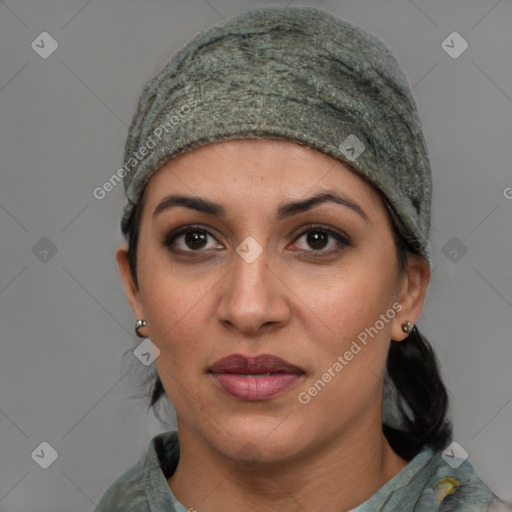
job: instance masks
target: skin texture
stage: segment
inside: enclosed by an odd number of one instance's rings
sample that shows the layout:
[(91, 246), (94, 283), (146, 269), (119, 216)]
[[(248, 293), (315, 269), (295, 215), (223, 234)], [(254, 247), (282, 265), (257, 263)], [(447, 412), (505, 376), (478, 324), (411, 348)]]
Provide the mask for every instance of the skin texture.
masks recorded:
[[(367, 499), (407, 464), (393, 452), (382, 433), (382, 399), (384, 371), (389, 344), (406, 338), (400, 325), (408, 320), (415, 324), (422, 310), (430, 275), (428, 264), (420, 255), (410, 255), (406, 272), (399, 273), (391, 225), (384, 204), (372, 187), (342, 163), (318, 151), (285, 140), (249, 139), (214, 143), (183, 154), (166, 163), (151, 177), (144, 192), (146, 203), (141, 221), (137, 270), (139, 289), (134, 284), (129, 269), (126, 244), (115, 253), (127, 296), (136, 318), (145, 318), (149, 325), (140, 331), (162, 350), (155, 362), (166, 393), (175, 407), (182, 455), (176, 472), (167, 480), (178, 501), (199, 511), (258, 510), (348, 511)], [(267, 400), (252, 402), (231, 397), (215, 386), (206, 368), (222, 357), (235, 353), (247, 355), (274, 354), (305, 370), (303, 378), (285, 392)], [(376, 323), (397, 302), (401, 310), (379, 330), (343, 368), (306, 404), (299, 403), (298, 394), (309, 389), (350, 347), (359, 334)], [(361, 207), (367, 220), (348, 207), (329, 202), (282, 220), (276, 220), (276, 208), (283, 202), (300, 200), (327, 189), (335, 190)], [(178, 193), (207, 199), (222, 204), (227, 213), (224, 219), (181, 206), (165, 210), (153, 218), (153, 211), (165, 196)], [(187, 246), (184, 234), (169, 248), (161, 243), (176, 228), (200, 223), (211, 235)], [(251, 264), (241, 258), (235, 249), (250, 235), (264, 250)], [(339, 243), (325, 228), (345, 233), (350, 243)], [(326, 226), (312, 228), (310, 236), (301, 233), (312, 223)], [(335, 254), (314, 257), (335, 248)]]

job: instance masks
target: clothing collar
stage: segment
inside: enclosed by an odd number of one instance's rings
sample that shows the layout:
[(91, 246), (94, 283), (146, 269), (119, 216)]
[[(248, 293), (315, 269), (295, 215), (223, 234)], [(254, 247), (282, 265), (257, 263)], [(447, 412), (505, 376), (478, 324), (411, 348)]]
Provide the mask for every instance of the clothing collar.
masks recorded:
[[(180, 457), (178, 431), (168, 431), (159, 434), (153, 438), (150, 444), (144, 470), (144, 486), (151, 512), (189, 512), (186, 508), (177, 500), (169, 486), (167, 480), (175, 471)], [(387, 482), (370, 498), (350, 512), (362, 512), (379, 510), (382, 505), (390, 500), (404, 500), (400, 489), (406, 489), (408, 500), (417, 500), (430, 474), (421, 470), (431, 462), (434, 451), (430, 448), (425, 448), (416, 455), (403, 469)]]

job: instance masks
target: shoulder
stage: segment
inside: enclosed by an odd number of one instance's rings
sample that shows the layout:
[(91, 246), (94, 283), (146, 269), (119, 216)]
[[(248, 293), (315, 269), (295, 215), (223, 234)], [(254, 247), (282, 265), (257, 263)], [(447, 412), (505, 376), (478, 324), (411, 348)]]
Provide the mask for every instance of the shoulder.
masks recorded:
[(462, 456), (463, 451), (458, 450), (454, 442), (442, 452), (436, 451), (431, 447), (424, 446), (420, 439), (406, 432), (384, 425), (384, 432), (395, 452), (410, 462), (396, 479), (401, 487), (397, 495), (396, 510), (402, 510), (403, 499), (407, 500), (413, 512), (430, 512), (434, 510), (440, 512), (512, 512), (512, 506), (506, 504), (497, 497), (490, 488), (479, 476), (476, 470), (467, 458)]
[(163, 510), (173, 510), (170, 506), (170, 491), (166, 482), (166, 477), (174, 472), (179, 458), (179, 442), (177, 432), (173, 431), (168, 431), (155, 436), (151, 441), (145, 457), (131, 467), (115, 480), (107, 489), (96, 506), (93, 512), (149, 512), (154, 509)]
[(134, 465), (115, 480), (108, 488), (101, 498), (93, 512), (145, 512), (149, 512), (144, 483), (144, 470), (145, 460), (141, 460)]
[[(436, 452), (432, 456), (429, 464), (431, 471), (430, 476), (420, 499), (420, 503), (429, 503), (436, 506), (439, 512), (487, 512), (512, 511), (508, 506), (504, 504), (482, 480), (468, 459), (459, 459)], [(418, 511), (423, 510), (420, 505)]]

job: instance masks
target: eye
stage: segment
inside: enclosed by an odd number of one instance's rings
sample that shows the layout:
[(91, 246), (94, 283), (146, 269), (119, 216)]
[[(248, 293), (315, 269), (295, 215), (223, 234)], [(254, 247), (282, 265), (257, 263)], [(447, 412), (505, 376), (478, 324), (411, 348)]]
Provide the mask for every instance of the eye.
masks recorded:
[[(314, 257), (331, 255), (341, 251), (346, 247), (353, 247), (349, 238), (345, 233), (336, 231), (322, 224), (308, 225), (298, 236), (293, 243), (291, 247), (299, 248), (300, 252), (310, 253)], [(165, 247), (169, 247), (174, 252), (195, 253), (206, 252), (202, 249), (208, 249), (223, 248), (222, 244), (215, 245), (212, 241), (208, 247), (209, 239), (216, 240), (204, 226), (200, 225), (186, 226), (177, 229), (165, 237), (162, 243)], [(300, 247), (299, 241), (303, 237), (305, 242), (303, 245), (308, 245), (311, 249)]]
[(184, 252), (199, 252), (203, 249), (216, 248), (215, 243), (208, 248), (208, 238), (216, 239), (202, 226), (198, 225), (196, 226), (187, 226), (177, 229), (166, 236), (163, 242), (164, 246), (169, 247), (173, 250)]
[(346, 247), (351, 247), (352, 243), (347, 235), (341, 232), (336, 231), (326, 226), (319, 224), (307, 226), (299, 235), (294, 244), (297, 247), (299, 239), (304, 238), (305, 242), (311, 249), (305, 248), (304, 251), (311, 253), (313, 257), (322, 256), (328, 256), (336, 253), (342, 250)]

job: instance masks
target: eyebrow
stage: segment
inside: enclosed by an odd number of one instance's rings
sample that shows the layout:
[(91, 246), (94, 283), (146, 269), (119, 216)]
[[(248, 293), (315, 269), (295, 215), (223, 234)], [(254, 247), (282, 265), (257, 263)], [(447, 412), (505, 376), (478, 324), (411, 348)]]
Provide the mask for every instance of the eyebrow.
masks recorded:
[[(297, 201), (291, 201), (283, 203), (277, 208), (277, 219), (281, 220), (306, 211), (310, 210), (318, 205), (330, 202), (349, 208), (355, 212), (366, 221), (368, 221), (368, 217), (364, 211), (358, 204), (337, 192), (332, 190), (320, 192), (303, 200)], [(222, 205), (206, 199), (184, 195), (169, 195), (162, 200), (155, 209), (153, 213), (153, 218), (165, 210), (177, 207), (183, 207), (223, 218), (226, 218), (226, 210)]]

